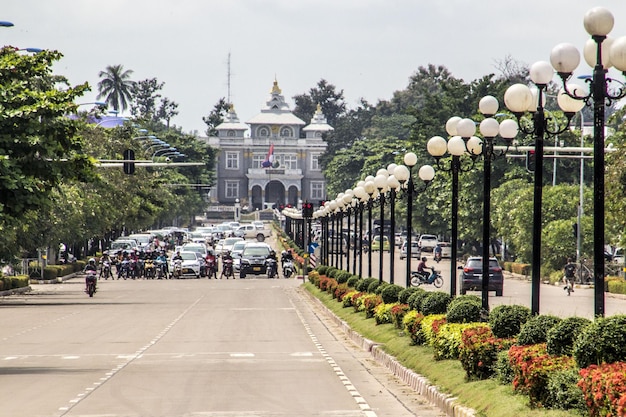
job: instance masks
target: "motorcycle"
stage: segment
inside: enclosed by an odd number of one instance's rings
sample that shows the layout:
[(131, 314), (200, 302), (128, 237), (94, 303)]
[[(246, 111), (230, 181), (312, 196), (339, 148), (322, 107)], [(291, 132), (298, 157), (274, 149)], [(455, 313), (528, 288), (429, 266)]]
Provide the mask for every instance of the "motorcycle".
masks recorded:
[(104, 277), (104, 278), (106, 281), (110, 275), (113, 278), (111, 271), (111, 263), (108, 261), (103, 261), (102, 263), (100, 277)]
[(165, 272), (165, 261), (160, 260), (156, 260), (155, 265), (155, 274), (157, 279), (163, 279), (163, 278), (167, 279), (167, 276)]
[(206, 262), (206, 267), (208, 278), (209, 279), (213, 278), (211, 277), (214, 276), (217, 280), (217, 267), (216, 262), (214, 258), (208, 258)]
[(442, 256), (441, 252), (435, 252), (434, 255), (434, 260), (438, 263), (442, 260)]
[(87, 273), (86, 280), (86, 293), (88, 293), (89, 297), (93, 297), (96, 291), (96, 283), (97, 279), (96, 275), (96, 271), (89, 270), (89, 271), (85, 272)]
[(223, 266), (222, 273), (220, 277), (221, 278), (225, 276), (228, 280), (230, 276), (234, 278), (233, 267), (233, 262), (232, 258), (227, 258), (223, 260)]
[(147, 279), (154, 279), (156, 275), (156, 271), (154, 262), (152, 259), (148, 259), (144, 261), (144, 277)]
[(439, 271), (435, 271), (434, 267), (431, 267), (431, 272), (427, 278), (425, 276), (416, 271), (411, 272), (411, 285), (417, 287), (423, 284), (431, 284), (437, 288), (441, 288), (443, 284), (443, 279)]
[(180, 259), (175, 259), (173, 265), (173, 278), (176, 279), (177, 279), (181, 278), (182, 274), (182, 260)]
[(277, 275), (278, 271), (277, 266), (277, 262), (276, 260), (272, 258), (268, 258), (265, 262), (266, 262), (267, 274), (268, 278), (273, 278)]
[(292, 261), (290, 260), (285, 260), (283, 263), (283, 274), (285, 278), (290, 278), (292, 274), (293, 276), (294, 270), (294, 266)]
[(128, 260), (124, 260), (120, 262), (120, 267), (117, 280), (121, 277), (125, 280), (131, 275), (130, 266), (130, 261)]

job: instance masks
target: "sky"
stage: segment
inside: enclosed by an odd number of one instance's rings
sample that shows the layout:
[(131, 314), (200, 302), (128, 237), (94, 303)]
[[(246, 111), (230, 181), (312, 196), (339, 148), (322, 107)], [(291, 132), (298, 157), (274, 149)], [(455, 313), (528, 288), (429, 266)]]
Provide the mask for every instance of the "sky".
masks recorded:
[[(572, 43), (581, 49), (589, 36), (584, 30), (583, 17), (588, 10), (597, 6), (609, 8), (616, 19), (610, 37), (626, 36), (626, 0), (605, 0), (601, 3), (585, 0), (170, 0), (3, 0), (0, 10), (0, 20), (13, 22), (12, 28), (0, 27), (0, 43), (20, 48), (33, 47), (60, 51), (64, 56), (54, 67), (55, 73), (66, 76), (73, 86), (87, 81), (92, 88), (79, 103), (96, 102), (98, 74), (108, 66), (120, 64), (133, 71), (132, 79), (136, 81), (153, 78), (165, 84), (161, 94), (179, 104), (179, 113), (171, 122), (184, 130), (204, 135), (206, 127), (201, 117), (208, 115), (220, 98), (230, 98), (242, 122), (252, 119), (262, 108), (276, 78), (289, 105), (294, 108), (293, 96), (307, 93), (323, 78), (343, 92), (348, 108), (356, 108), (362, 97), (371, 103), (390, 99), (395, 91), (405, 89), (411, 76), (420, 66), (443, 65), (456, 77), (469, 82), (490, 73), (499, 73), (497, 65), (508, 57), (528, 65), (540, 60), (548, 61), (551, 48), (562, 41)], [(592, 72), (583, 60), (578, 71), (579, 75)]]

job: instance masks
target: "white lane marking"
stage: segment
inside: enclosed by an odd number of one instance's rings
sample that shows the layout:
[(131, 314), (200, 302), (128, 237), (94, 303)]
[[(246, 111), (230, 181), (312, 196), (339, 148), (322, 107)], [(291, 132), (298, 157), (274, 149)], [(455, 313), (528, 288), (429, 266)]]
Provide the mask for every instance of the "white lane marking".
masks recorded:
[[(94, 382), (94, 386), (98, 387), (106, 382), (131, 363), (135, 360), (141, 358), (146, 350), (155, 344), (190, 311), (204, 298), (204, 296), (199, 298), (170, 323), (166, 326), (165, 330), (158, 333), (149, 343), (139, 350), (133, 355), (117, 356), (119, 357), (125, 358), (125, 362), (116, 366), (110, 371), (106, 373), (104, 377), (99, 378), (99, 382)], [(71, 399), (68, 406), (59, 407), (57, 411), (60, 411), (59, 417), (65, 416), (76, 404), (91, 394), (95, 390), (86, 388), (83, 392), (78, 394), (77, 398)]]
[(302, 314), (290, 298), (290, 301), (297, 315), (304, 327), (307, 333), (322, 356), (328, 363), (347, 389), (348, 393), (352, 396), (359, 407), (366, 415), (368, 417), (377, 417), (377, 415), (371, 408), (365, 399), (360, 394), (344, 373), (339, 365), (337, 365), (333, 358), (328, 354), (313, 332), (310, 326)]
[(231, 353), (230, 356), (233, 357), (253, 357), (256, 355), (253, 353)]
[(78, 359), (81, 357), (79, 356), (63, 356), (62, 359), (67, 360), (73, 360)]

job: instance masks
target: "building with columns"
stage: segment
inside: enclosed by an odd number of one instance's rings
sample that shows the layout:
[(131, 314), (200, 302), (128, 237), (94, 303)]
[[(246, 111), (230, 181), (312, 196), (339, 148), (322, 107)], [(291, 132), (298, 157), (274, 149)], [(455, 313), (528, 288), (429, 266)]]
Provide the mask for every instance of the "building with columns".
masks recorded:
[(322, 134), (334, 130), (327, 123), (319, 105), (309, 125), (294, 115), (285, 100), (277, 81), (274, 81), (269, 97), (260, 113), (244, 123), (240, 122), (232, 105), (223, 123), (217, 126), (217, 136), (208, 138), (208, 143), (219, 150), (216, 169), (216, 186), (211, 194), (213, 203), (231, 205), (238, 201), (253, 210), (283, 205), (297, 206), (302, 201), (321, 202), (326, 197), (326, 183), (319, 162), (319, 158), (328, 146), (322, 138)]

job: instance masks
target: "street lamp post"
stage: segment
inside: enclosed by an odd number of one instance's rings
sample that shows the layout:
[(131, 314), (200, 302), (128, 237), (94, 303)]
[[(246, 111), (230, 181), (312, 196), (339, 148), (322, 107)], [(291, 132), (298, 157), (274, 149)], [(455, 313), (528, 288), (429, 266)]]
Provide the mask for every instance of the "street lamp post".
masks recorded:
[(343, 201), (347, 216), (347, 243), (346, 250), (347, 248), (346, 259), (346, 269), (349, 273), (350, 269), (350, 254), (351, 246), (350, 242), (351, 228), (351, 216), (350, 216), (352, 209), (353, 189), (347, 189), (342, 197), (342, 201)]
[(373, 181), (374, 177), (366, 177), (364, 187), (365, 190), (368, 195), (367, 205), (368, 207), (368, 277), (372, 277), (372, 253), (371, 246), (373, 238), (372, 227), (372, 209), (374, 194), (376, 192), (376, 188)]
[[(383, 271), (384, 225), (384, 214), (385, 194), (387, 190), (387, 183), (388, 173), (386, 169), (379, 169), (375, 178), (374, 179), (374, 183), (379, 193), (380, 220), (379, 231), (379, 283), (383, 283)], [(370, 249), (371, 251), (371, 244)]]
[[(556, 123), (549, 123), (552, 117), (547, 117), (544, 108), (544, 97), (547, 86), (553, 75), (552, 67), (546, 62), (540, 61), (533, 64), (530, 69), (530, 78), (537, 88), (536, 95), (525, 84), (514, 84), (506, 90), (504, 98), (506, 106), (518, 118), (518, 124), (523, 133), (534, 136), (535, 142), (535, 158), (532, 245), (531, 276), (531, 312), (535, 315), (539, 314), (541, 271), (542, 195), (543, 183), (543, 155), (544, 139), (564, 132), (568, 127), (572, 117), (582, 106), (582, 102), (578, 102), (563, 94), (558, 95), (558, 103), (567, 118), (567, 123), (560, 128)], [(530, 112), (532, 116), (530, 123), (522, 123), (521, 120), (526, 112)]]
[[(358, 226), (359, 233), (355, 233), (355, 243), (356, 249), (358, 252), (359, 259), (358, 272), (359, 277), (362, 278), (363, 260), (363, 238), (362, 240), (363, 232), (363, 214), (367, 200), (369, 199), (369, 196), (365, 190), (364, 186), (366, 181), (360, 181), (357, 185), (354, 190), (354, 194), (357, 199), (357, 205), (356, 205), (359, 215), (358, 219), (359, 227)], [(356, 243), (358, 241), (358, 246)]]
[[(417, 162), (417, 157), (414, 153), (410, 152), (405, 155), (404, 159), (405, 165), (398, 165), (394, 171), (394, 174), (403, 188), (406, 187), (407, 203), (407, 213), (406, 228), (407, 232), (406, 249), (407, 254), (405, 285), (407, 289), (411, 286), (411, 262), (412, 252), (411, 248), (412, 238), (412, 209), (413, 197), (415, 190), (412, 178), (411, 169)], [(431, 165), (425, 165), (420, 168), (418, 175), (425, 185), (423, 191), (434, 178), (435, 172)]]
[[(605, 266), (604, 267), (605, 221), (604, 183), (605, 167), (604, 155), (605, 137), (605, 106), (626, 96), (626, 90), (623, 83), (607, 77), (608, 68), (612, 65), (622, 73), (626, 72), (626, 37), (621, 37), (614, 40), (607, 36), (613, 28), (614, 18), (610, 11), (602, 7), (596, 7), (589, 10), (584, 17), (584, 28), (591, 37), (584, 46), (584, 58), (593, 69), (593, 77), (586, 80), (590, 85), (590, 92), (586, 94), (572, 90), (567, 83), (580, 61), (580, 54), (574, 45), (564, 43), (557, 45), (551, 52), (550, 61), (562, 80), (565, 94), (575, 100), (579, 100), (593, 107), (594, 119), (594, 150), (593, 155), (594, 175), (593, 217), (594, 225), (594, 311), (596, 317), (603, 317), (605, 313), (604, 282)], [(621, 85), (616, 92), (609, 91), (609, 84), (614, 81)]]
[(390, 260), (389, 264), (390, 270), (389, 284), (394, 284), (395, 276), (394, 278), (395, 272), (394, 273), (395, 263), (395, 209), (396, 193), (400, 186), (400, 183), (394, 174), (397, 164), (390, 164), (387, 169), (390, 174), (387, 180), (387, 186), (389, 190), (390, 231), (390, 248), (389, 252), (390, 256)]
[[(458, 180), (459, 172), (466, 172), (474, 166), (474, 157), (470, 166), (464, 167), (461, 164), (460, 156), (466, 153), (467, 145), (461, 136), (456, 135), (457, 130), (456, 126), (462, 119), (458, 117), (451, 117), (446, 124), (446, 130), (452, 136), (448, 142), (442, 136), (435, 136), (430, 139), (427, 144), (427, 151), (435, 158), (438, 168), (445, 172), (450, 172), (452, 176), (451, 228), (451, 270), (450, 293), (455, 298), (457, 290), (457, 269), (458, 235)], [(442, 162), (442, 158), (448, 152), (451, 157), (449, 166), (445, 166)]]

